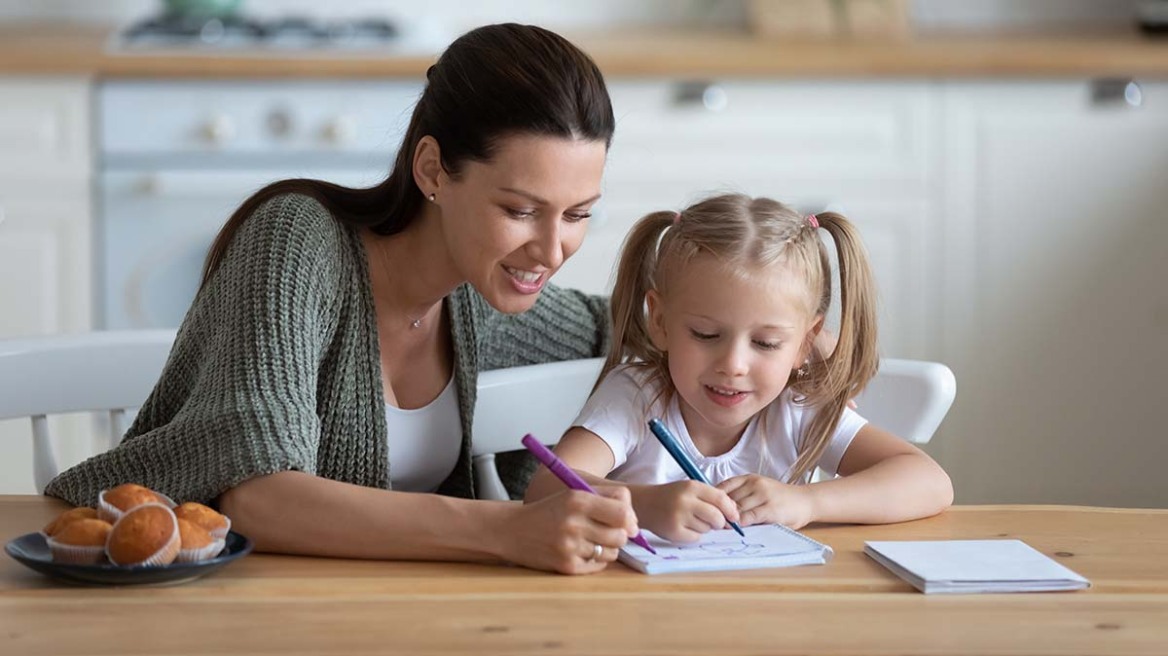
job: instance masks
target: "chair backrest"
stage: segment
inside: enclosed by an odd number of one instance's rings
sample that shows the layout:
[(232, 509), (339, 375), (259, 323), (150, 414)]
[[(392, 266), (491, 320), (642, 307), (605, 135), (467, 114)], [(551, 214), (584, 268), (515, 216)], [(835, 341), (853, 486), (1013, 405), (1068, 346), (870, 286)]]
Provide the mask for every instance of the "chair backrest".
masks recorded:
[(547, 445), (556, 443), (581, 410), (596, 380), (603, 362), (603, 357), (547, 363), (479, 372), (476, 404), (472, 427), (476, 493), (482, 499), (508, 499), (507, 494), (494, 466), (494, 454), (523, 448), (519, 440), (529, 432)]
[[(586, 401), (604, 359), (593, 359), (557, 362), (481, 372), (473, 425), (476, 492), (481, 499), (508, 499), (494, 465), (494, 453), (517, 450), (523, 435), (530, 432), (546, 444), (555, 444), (570, 425)], [(929, 441), (953, 402), (956, 390), (955, 378), (949, 368), (941, 363), (883, 358), (878, 374), (857, 400), (858, 411), (873, 423), (911, 442), (924, 443)]]
[(953, 373), (947, 366), (936, 362), (886, 358), (881, 360), (878, 374), (856, 400), (857, 412), (874, 424), (912, 443), (921, 444), (929, 442), (953, 403), (956, 392), (956, 381)]
[(0, 340), (0, 420), (27, 417), (32, 421), (34, 481), (38, 491), (43, 491), (48, 482), (59, 473), (50, 438), (48, 416), (56, 414), (99, 411), (108, 412), (109, 422), (108, 444), (111, 448), (117, 444), (128, 427), (127, 412), (136, 409), (146, 398), (159, 378), (176, 334), (173, 330), (134, 330)]

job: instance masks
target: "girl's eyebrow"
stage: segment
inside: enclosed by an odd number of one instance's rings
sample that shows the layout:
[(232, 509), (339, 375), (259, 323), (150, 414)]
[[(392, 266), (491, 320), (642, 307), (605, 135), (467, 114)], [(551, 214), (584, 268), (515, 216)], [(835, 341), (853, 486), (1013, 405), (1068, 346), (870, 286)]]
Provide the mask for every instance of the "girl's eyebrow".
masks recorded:
[[(537, 195), (518, 189), (507, 187), (500, 187), (499, 191), (510, 193), (522, 196), (540, 205), (548, 205), (550, 202)], [(600, 199), (602, 194), (598, 193), (593, 196), (577, 203), (570, 207), (577, 207), (592, 203)]]
[[(795, 330), (795, 326), (791, 324), (766, 324), (757, 328), (765, 330), (774, 330), (785, 333), (790, 333)], [(695, 313), (686, 313), (686, 315), (692, 318), (707, 320), (715, 323), (719, 323), (718, 319), (706, 315)]]

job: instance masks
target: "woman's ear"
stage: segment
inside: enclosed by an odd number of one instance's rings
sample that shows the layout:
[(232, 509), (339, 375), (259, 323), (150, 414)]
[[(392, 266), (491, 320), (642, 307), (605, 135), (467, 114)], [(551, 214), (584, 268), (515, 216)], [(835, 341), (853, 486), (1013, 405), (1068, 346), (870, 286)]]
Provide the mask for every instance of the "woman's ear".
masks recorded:
[(660, 294), (655, 289), (647, 291), (646, 298), (646, 303), (648, 307), (648, 319), (647, 326), (650, 338), (654, 347), (662, 353), (667, 352), (667, 332), (665, 326), (663, 306)]
[(412, 165), (412, 171), (415, 182), (423, 196), (439, 195), (444, 171), (441, 160), (440, 146), (432, 136), (426, 135), (420, 139), (415, 149)]

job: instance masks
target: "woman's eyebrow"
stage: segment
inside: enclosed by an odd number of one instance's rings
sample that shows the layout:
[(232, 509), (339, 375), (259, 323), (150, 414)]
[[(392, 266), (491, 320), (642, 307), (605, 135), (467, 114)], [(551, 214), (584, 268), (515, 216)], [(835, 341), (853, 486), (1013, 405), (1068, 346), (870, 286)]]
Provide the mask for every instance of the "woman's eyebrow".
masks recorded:
[[(544, 205), (550, 204), (550, 202), (537, 195), (518, 189), (507, 187), (500, 187), (499, 191), (516, 194), (524, 197), (532, 201), (537, 204)], [(598, 193), (593, 196), (577, 203), (570, 207), (576, 207), (592, 203), (600, 198), (602, 194)]]

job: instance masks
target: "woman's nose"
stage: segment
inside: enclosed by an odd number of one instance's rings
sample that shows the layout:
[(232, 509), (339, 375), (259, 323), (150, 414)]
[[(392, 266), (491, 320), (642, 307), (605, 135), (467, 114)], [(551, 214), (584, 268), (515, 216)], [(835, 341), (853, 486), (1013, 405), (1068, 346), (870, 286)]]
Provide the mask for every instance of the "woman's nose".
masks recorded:
[(538, 233), (533, 236), (529, 246), (529, 253), (541, 264), (551, 270), (559, 269), (564, 260), (564, 252), (560, 222), (557, 220), (549, 222), (539, 222)]

